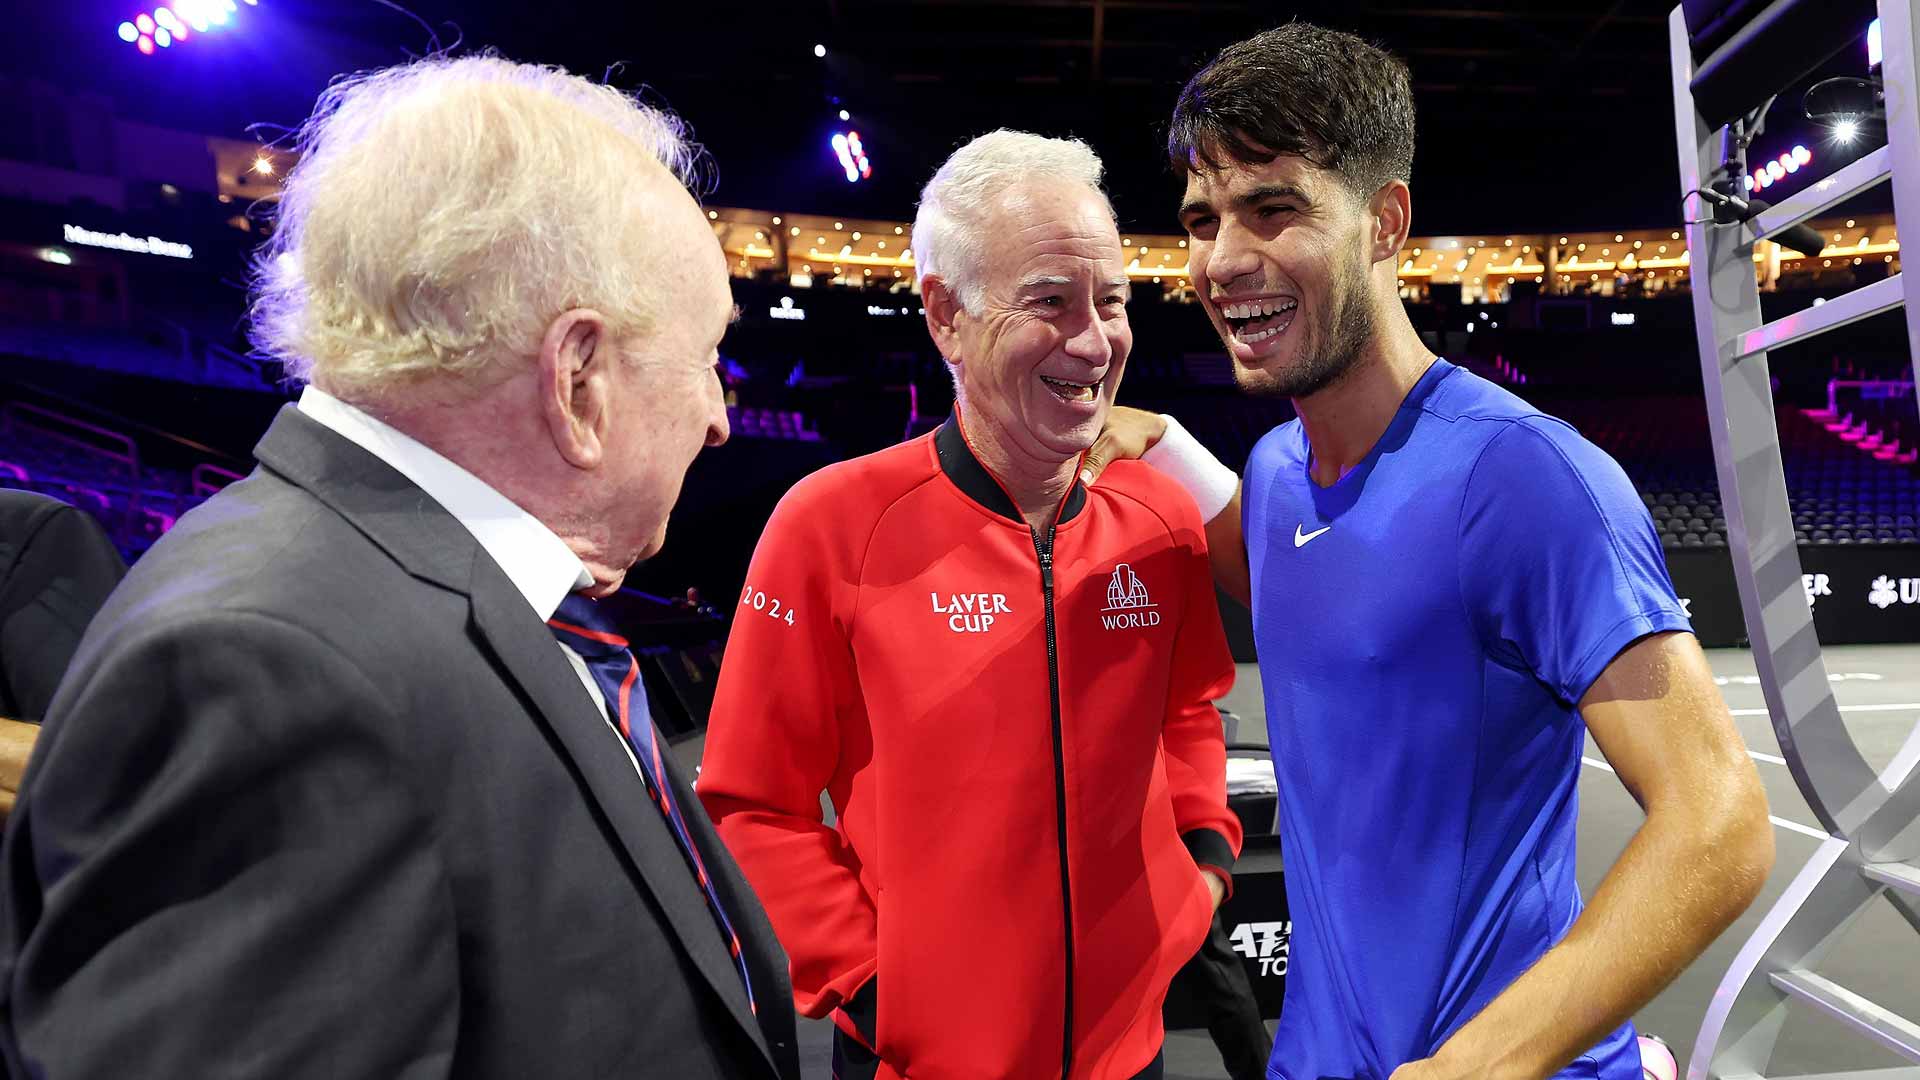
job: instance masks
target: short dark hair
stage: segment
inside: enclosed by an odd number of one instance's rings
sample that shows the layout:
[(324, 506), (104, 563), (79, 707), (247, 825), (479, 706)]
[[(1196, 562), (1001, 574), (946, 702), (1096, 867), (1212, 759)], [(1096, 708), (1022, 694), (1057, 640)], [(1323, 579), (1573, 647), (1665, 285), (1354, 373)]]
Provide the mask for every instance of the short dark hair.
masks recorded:
[(1410, 180), (1416, 119), (1407, 64), (1380, 47), (1351, 34), (1295, 21), (1228, 46), (1186, 84), (1175, 106), (1168, 138), (1169, 160), (1177, 172), (1217, 171), (1230, 160), (1243, 164), (1264, 164), (1285, 153), (1301, 156), (1319, 168), (1334, 170), (1354, 192), (1366, 197), (1392, 179)]

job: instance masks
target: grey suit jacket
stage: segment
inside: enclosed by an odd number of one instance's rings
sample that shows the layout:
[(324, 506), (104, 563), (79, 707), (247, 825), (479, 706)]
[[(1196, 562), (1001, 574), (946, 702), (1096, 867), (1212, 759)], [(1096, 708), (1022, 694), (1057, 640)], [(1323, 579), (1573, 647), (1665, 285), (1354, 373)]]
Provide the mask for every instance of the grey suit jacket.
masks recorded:
[(798, 1078), (786, 960), (759, 905), (679, 774), (680, 803), (741, 939), (760, 1001), (756, 1017), (687, 863), (609, 726), (524, 598), (456, 519), (384, 463), (288, 406), (257, 447), (258, 470), (189, 514), (139, 562), (91, 626), (51, 707), (0, 857), (0, 1042), (13, 1071), (41, 1076)]

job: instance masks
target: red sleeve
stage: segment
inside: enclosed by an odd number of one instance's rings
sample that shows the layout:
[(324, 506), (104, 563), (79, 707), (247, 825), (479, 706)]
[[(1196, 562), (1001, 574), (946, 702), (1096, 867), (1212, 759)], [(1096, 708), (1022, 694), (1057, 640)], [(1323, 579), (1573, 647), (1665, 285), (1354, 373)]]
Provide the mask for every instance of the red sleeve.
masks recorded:
[(764, 906), (789, 957), (796, 1007), (804, 1015), (820, 1018), (850, 998), (876, 968), (875, 908), (860, 880), (860, 863), (838, 830), (822, 823), (821, 792), (829, 789), (843, 806), (850, 762), (865, 760), (843, 744), (870, 738), (863, 723), (846, 723), (860, 708), (847, 629), (857, 570), (842, 506), (821, 497), (823, 476), (815, 474), (784, 497), (758, 542), (731, 628), (709, 723), (697, 793)]
[(1230, 690), (1236, 673), (1218, 611), (1204, 536), (1197, 524), (1183, 523), (1175, 532), (1186, 566), (1186, 607), (1177, 635), (1162, 739), (1176, 824), (1197, 864), (1216, 873), (1231, 893), (1231, 872), (1243, 839), (1239, 820), (1226, 803), (1226, 752), (1223, 724), (1213, 701)]

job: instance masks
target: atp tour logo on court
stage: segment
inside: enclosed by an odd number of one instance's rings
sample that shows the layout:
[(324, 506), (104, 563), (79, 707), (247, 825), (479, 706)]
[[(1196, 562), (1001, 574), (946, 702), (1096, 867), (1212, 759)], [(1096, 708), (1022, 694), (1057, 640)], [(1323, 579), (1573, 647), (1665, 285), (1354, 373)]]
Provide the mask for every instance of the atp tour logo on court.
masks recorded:
[(1896, 579), (1882, 574), (1873, 581), (1867, 598), (1869, 603), (1879, 609), (1884, 610), (1896, 604), (1909, 605), (1920, 604), (1920, 578), (1904, 578)]
[(1260, 976), (1285, 976), (1288, 967), (1291, 921), (1268, 922), (1242, 923), (1235, 926), (1229, 937), (1234, 952), (1250, 960), (1258, 960)]
[(1106, 605), (1102, 610), (1101, 621), (1105, 629), (1140, 628), (1159, 625), (1161, 620), (1156, 605), (1151, 600), (1146, 587), (1128, 564), (1122, 563), (1116, 565), (1107, 586)]

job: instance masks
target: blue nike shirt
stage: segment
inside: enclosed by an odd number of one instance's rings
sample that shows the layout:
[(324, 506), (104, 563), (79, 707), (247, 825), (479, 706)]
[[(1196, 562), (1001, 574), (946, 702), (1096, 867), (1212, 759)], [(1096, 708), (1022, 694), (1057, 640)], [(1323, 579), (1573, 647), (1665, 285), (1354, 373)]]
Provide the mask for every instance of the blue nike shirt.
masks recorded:
[[(1691, 630), (1676, 599), (1652, 522), (1620, 466), (1568, 426), (1475, 375), (1439, 359), (1419, 380), (1374, 448), (1353, 472), (1323, 489), (1309, 479), (1310, 450), (1298, 420), (1274, 429), (1255, 447), (1244, 478), (1243, 513), (1252, 575), (1254, 624), (1276, 775), (1292, 934), (1285, 1003), (1268, 1072), (1272, 1080), (1387, 1079), (1397, 1065), (1428, 1056), (1562, 938), (1583, 908), (1575, 877), (1577, 785), (1585, 728), (1575, 705), (1619, 651), (1647, 633)], [(1631, 1026), (1618, 1029), (1559, 1076), (1641, 1080)]]

